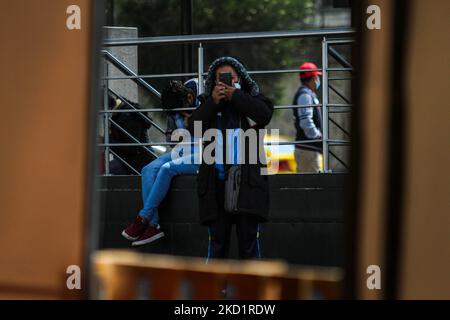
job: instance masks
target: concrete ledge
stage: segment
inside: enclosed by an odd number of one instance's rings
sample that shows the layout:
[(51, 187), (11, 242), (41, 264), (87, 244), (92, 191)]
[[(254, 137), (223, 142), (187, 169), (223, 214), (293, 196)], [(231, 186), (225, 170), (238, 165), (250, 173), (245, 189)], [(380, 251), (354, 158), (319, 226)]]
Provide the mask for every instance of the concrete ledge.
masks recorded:
[[(343, 222), (345, 209), (347, 174), (337, 174), (323, 175), (319, 174), (297, 175), (273, 175), (269, 179), (271, 194), (270, 221), (262, 225), (262, 250), (265, 257), (270, 258), (283, 259), (291, 263), (314, 265), (339, 266), (342, 262)], [(143, 252), (162, 253), (191, 256), (207, 256), (207, 229), (198, 224), (196, 184), (196, 176), (183, 176), (174, 178), (170, 191), (160, 208), (161, 225), (167, 235), (162, 239), (152, 244), (136, 249)], [(134, 218), (140, 209), (142, 204), (140, 189), (140, 177), (132, 176), (115, 176), (111, 177), (101, 177), (101, 193), (103, 201), (101, 248), (129, 248), (131, 243), (121, 237), (120, 233), (127, 222)], [(233, 233), (232, 238), (230, 257), (237, 257), (237, 240)]]

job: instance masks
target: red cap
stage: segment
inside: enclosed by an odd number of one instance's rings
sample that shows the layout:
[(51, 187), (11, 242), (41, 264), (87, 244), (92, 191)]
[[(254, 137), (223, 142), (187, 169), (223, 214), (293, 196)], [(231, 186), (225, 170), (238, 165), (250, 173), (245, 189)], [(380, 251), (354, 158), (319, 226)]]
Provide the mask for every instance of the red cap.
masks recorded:
[[(322, 75), (322, 72), (318, 71), (307, 71), (305, 72), (300, 72), (300, 78), (302, 79), (312, 77), (316, 75)], [(318, 68), (314, 63), (308, 62), (304, 62), (299, 68), (299, 70), (307, 70), (318, 69)]]

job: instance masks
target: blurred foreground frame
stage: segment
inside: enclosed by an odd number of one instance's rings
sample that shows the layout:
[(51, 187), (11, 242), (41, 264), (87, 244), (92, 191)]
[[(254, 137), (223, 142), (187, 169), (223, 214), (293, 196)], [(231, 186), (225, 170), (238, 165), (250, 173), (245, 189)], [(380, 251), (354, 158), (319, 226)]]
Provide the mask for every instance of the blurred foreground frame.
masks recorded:
[(131, 251), (111, 250), (103, 250), (93, 255), (94, 271), (97, 279), (96, 291), (98, 299), (154, 299), (159, 300), (180, 299), (211, 300), (224, 298), (224, 290), (226, 290), (226, 298), (243, 300), (320, 299), (332, 300), (341, 298), (342, 271), (338, 268), (301, 267), (294, 267), (280, 261), (248, 261), (226, 260), (211, 260), (206, 264), (204, 259), (198, 258), (136, 253)]
[[(2, 1), (2, 10), (5, 14), (1, 21), (1, 28), (8, 36), (3, 39), (2, 52), (3, 70), (8, 76), (1, 78), (2, 92), (1, 146), (2, 144), (0, 195), (0, 246), (2, 253), (2, 262), (0, 266), (0, 299), (88, 299), (89, 269), (89, 253), (97, 248), (98, 228), (98, 205), (96, 181), (96, 121), (99, 108), (99, 67), (104, 11), (104, 1), (98, 0), (55, 1), (51, 0)], [(71, 265), (81, 271), (81, 288), (69, 290), (66, 282), (69, 275)], [(67, 20), (73, 12), (79, 12), (80, 29), (70, 29)], [(71, 11), (72, 5), (78, 6), (79, 10)]]

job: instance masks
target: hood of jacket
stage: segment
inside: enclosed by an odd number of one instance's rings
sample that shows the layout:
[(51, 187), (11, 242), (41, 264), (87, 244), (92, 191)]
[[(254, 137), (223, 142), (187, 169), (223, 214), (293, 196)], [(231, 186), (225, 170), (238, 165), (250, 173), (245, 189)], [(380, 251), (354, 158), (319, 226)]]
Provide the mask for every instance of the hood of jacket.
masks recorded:
[(241, 89), (247, 92), (253, 96), (257, 96), (259, 93), (259, 88), (255, 81), (251, 78), (248, 72), (241, 62), (234, 58), (229, 56), (225, 56), (217, 59), (210, 65), (206, 79), (205, 84), (205, 95), (210, 96), (215, 85), (215, 74), (218, 67), (225, 65), (229, 65), (233, 67), (236, 71), (240, 77), (241, 81)]

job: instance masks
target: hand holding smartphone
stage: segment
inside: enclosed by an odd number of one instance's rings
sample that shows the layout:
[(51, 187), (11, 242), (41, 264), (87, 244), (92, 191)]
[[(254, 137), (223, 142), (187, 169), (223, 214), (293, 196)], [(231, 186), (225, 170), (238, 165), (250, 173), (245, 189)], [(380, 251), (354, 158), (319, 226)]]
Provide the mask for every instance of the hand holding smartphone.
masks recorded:
[[(215, 104), (222, 102), (227, 99), (227, 97), (224, 91), (224, 89), (225, 89), (223, 85), (216, 85), (212, 93), (212, 97), (214, 101)], [(232, 74), (229, 72), (225, 73), (219, 73), (219, 77), (218, 82), (228, 86), (232, 86)]]

